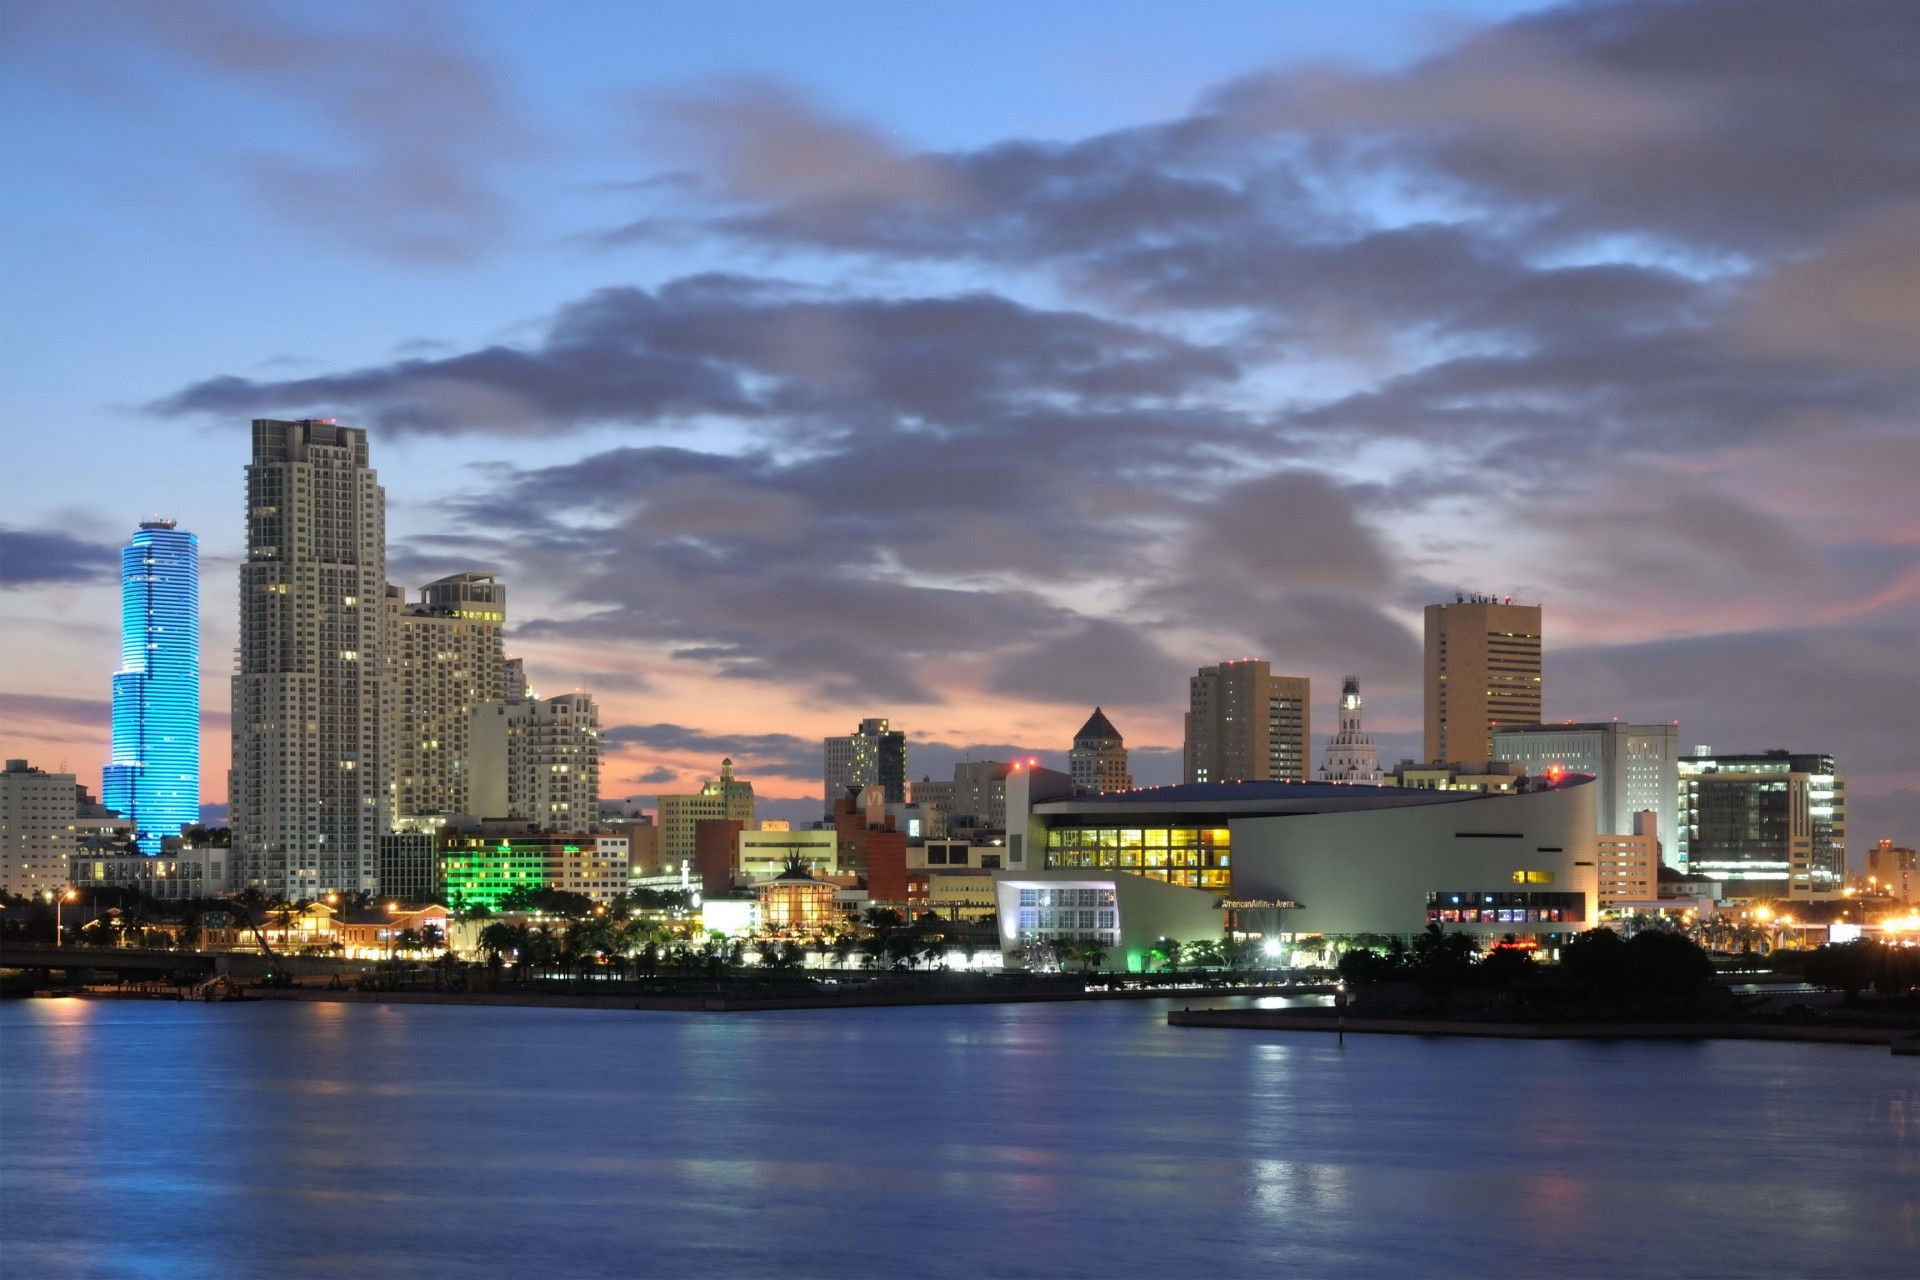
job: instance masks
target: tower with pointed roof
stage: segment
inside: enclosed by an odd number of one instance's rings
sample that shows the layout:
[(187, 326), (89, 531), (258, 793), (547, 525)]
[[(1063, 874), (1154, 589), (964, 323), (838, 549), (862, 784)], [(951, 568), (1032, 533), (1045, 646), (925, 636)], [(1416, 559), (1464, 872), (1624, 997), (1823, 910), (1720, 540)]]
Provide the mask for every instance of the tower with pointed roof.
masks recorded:
[(1133, 790), (1133, 782), (1128, 769), (1128, 757), (1123, 738), (1100, 708), (1096, 707), (1090, 717), (1075, 735), (1070, 753), (1070, 773), (1077, 792), (1107, 792)]
[(1357, 675), (1344, 677), (1339, 712), (1340, 728), (1328, 744), (1319, 776), (1320, 781), (1357, 783), (1367, 785), (1380, 785), (1382, 780), (1378, 766), (1377, 747), (1361, 727), (1362, 703)]

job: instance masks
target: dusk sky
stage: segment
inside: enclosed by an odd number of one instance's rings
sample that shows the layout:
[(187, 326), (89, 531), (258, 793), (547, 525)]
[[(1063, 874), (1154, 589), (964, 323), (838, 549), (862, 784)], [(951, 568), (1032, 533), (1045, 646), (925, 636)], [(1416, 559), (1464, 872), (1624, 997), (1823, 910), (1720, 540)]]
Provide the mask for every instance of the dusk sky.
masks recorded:
[(389, 504), (389, 579), (409, 588), (458, 569), (496, 569), (509, 582), (510, 641), (542, 694), (587, 689), (602, 703), (604, 796), (691, 789), (729, 753), (779, 816), (817, 816), (823, 737), (881, 715), (909, 733), (912, 777), (1018, 751), (1054, 760), (1097, 702), (1126, 737), (1140, 783), (1176, 781), (1187, 677), (1197, 665), (1250, 655), (1314, 680), (1316, 737), (1324, 742), (1342, 674), (1358, 673), (1383, 762), (1420, 752), (1420, 608), (1471, 589), (1545, 605), (1547, 718), (1680, 721), (1683, 749), (1833, 751), (1852, 780), (1850, 850), (1920, 835), (1920, 4), (1715, 0), (1680, 4), (1316, 3), (235, 4), (0, 1), (7, 511), (0, 513), (0, 746), (98, 787), (118, 648), (117, 550), (141, 519), (171, 515), (203, 542), (204, 799), (222, 802), (249, 418), (329, 416), (366, 429)]

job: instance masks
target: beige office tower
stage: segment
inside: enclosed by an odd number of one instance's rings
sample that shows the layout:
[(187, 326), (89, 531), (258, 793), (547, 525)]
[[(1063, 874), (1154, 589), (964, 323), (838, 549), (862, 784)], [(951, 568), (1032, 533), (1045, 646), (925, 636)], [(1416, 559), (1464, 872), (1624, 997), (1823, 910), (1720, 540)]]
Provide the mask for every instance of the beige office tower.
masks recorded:
[(1487, 763), (1493, 759), (1493, 733), (1497, 728), (1540, 724), (1542, 711), (1541, 606), (1517, 605), (1488, 595), (1461, 595), (1454, 603), (1428, 605), (1425, 611), (1425, 757), (1430, 762)]
[(369, 462), (366, 433), (325, 420), (253, 420), (251, 464), (247, 467), (247, 557), (241, 568), (238, 671), (233, 680), (230, 819), (237, 884), (289, 899), (377, 889), (379, 838), (388, 828), (389, 783), (383, 716), (385, 597), (384, 493)]
[(702, 820), (723, 820), (739, 822), (744, 830), (756, 830), (753, 783), (734, 778), (734, 763), (730, 757), (721, 762), (719, 779), (705, 781), (699, 793), (657, 796), (663, 871), (672, 872), (684, 865), (691, 867), (694, 863), (696, 826)]
[(491, 573), (464, 573), (437, 580), (421, 589), (421, 601), (409, 605), (399, 587), (387, 587), (388, 642), (385, 650), (389, 679), (393, 814), (400, 818), (439, 814), (498, 816), (504, 810), (488, 807), (490, 779), (482, 779), (476, 789), (475, 716), (482, 704), (499, 701), (506, 676), (503, 642), (506, 589)]
[(1190, 708), (1185, 718), (1184, 779), (1188, 783), (1266, 780), (1302, 782), (1308, 777), (1310, 732), (1310, 681), (1305, 677), (1273, 675), (1266, 660), (1227, 661), (1201, 669), (1190, 680)]

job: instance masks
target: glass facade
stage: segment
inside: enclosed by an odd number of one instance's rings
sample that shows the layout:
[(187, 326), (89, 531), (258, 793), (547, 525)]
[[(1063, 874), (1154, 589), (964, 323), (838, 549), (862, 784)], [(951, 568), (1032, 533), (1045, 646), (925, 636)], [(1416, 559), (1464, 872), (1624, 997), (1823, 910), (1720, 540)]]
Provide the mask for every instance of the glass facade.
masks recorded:
[(1427, 900), (1427, 919), (1429, 924), (1517, 924), (1547, 922), (1582, 922), (1585, 918), (1585, 894), (1576, 892), (1526, 891), (1440, 891), (1429, 893)]
[(1045, 866), (1050, 869), (1092, 868), (1120, 870), (1185, 886), (1225, 891), (1230, 887), (1230, 833), (1226, 827), (1157, 826), (1132, 828), (1098, 828), (1064, 827), (1050, 829), (1046, 835)]
[(1112, 884), (1063, 885), (1023, 887), (1018, 890), (1017, 937), (1056, 940), (1077, 940), (1116, 945), (1119, 941), (1117, 895)]
[(199, 583), (196, 535), (176, 529), (172, 521), (144, 522), (122, 554), (122, 666), (112, 680), (112, 756), (103, 772), (102, 803), (134, 822), (139, 849), (148, 855), (160, 854), (162, 839), (200, 821)]

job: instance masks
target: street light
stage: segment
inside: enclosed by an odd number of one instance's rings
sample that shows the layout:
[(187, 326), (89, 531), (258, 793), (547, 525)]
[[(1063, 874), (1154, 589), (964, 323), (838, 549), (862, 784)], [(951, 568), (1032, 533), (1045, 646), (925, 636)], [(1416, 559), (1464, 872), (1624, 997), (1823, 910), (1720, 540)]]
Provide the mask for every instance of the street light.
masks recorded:
[(56, 917), (55, 946), (62, 947), (62, 907), (64, 902), (77, 900), (77, 892), (70, 887), (57, 895), (49, 890), (48, 895), (55, 905)]

